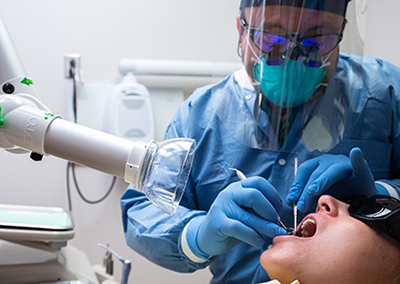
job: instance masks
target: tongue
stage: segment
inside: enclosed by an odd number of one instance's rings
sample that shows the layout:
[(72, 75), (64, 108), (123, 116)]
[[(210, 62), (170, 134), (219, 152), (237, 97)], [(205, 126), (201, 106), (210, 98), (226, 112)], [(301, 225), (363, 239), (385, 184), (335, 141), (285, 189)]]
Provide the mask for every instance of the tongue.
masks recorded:
[(307, 238), (308, 237), (313, 237), (316, 231), (316, 225), (315, 223), (310, 221), (306, 221), (302, 226), (304, 228), (300, 229), (302, 230), (302, 236)]

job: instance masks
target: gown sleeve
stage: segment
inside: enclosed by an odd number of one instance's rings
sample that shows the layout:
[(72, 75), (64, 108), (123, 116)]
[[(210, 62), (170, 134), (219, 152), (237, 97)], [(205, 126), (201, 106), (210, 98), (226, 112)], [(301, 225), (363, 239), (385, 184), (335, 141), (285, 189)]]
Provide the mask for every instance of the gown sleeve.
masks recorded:
[[(128, 246), (149, 260), (163, 267), (179, 272), (193, 272), (209, 265), (209, 261), (202, 263), (196, 263), (191, 261), (183, 252), (181, 246), (181, 234), (184, 228), (191, 219), (197, 216), (205, 215), (206, 211), (190, 209), (189, 203), (193, 196), (192, 191), (194, 187), (193, 182), (189, 176), (189, 178), (183, 198), (177, 210), (173, 215), (169, 215), (154, 206), (147, 198), (144, 194), (135, 190), (133, 185), (130, 184), (120, 200), (124, 233)], [(190, 110), (190, 102), (183, 103), (168, 127), (165, 137), (167, 139), (182, 137), (188, 137), (186, 133), (188, 128), (188, 118)]]

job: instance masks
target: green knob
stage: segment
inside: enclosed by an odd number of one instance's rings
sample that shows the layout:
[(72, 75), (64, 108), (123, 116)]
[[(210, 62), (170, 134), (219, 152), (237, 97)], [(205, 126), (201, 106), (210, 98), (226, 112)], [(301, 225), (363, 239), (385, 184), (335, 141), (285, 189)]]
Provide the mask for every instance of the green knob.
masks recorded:
[(1, 111), (2, 109), (0, 105), (0, 127), (4, 125), (5, 122), (1, 115)]

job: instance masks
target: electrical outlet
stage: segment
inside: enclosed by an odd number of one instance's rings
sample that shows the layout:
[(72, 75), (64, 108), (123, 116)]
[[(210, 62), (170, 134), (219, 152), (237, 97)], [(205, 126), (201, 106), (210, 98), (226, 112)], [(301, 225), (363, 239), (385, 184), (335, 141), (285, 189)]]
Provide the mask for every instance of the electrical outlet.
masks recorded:
[(72, 78), (70, 74), (71, 62), (74, 61), (75, 61), (75, 66), (76, 70), (81, 70), (81, 58), (80, 54), (72, 53), (70, 54), (64, 54), (64, 74), (65, 78)]

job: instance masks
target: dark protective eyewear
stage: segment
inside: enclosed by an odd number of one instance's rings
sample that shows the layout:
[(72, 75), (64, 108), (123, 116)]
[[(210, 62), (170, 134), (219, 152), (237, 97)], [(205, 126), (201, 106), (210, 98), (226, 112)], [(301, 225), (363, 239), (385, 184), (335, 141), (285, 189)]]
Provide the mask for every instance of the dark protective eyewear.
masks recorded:
[(364, 196), (350, 203), (349, 212), (351, 216), (363, 222), (369, 226), (387, 235), (393, 239), (400, 245), (400, 201), (397, 199), (389, 196), (379, 195), (374, 196)]
[[(241, 15), (241, 26), (248, 31), (249, 35), (253, 42), (261, 51), (276, 57), (276, 53), (283, 54), (288, 51), (289, 48), (295, 44), (299, 47), (304, 55), (308, 55), (314, 52), (317, 52), (321, 55), (325, 55), (332, 51), (340, 42), (343, 37), (343, 30), (339, 33), (334, 33), (313, 35), (312, 37), (300, 37), (299, 33), (277, 34), (262, 29), (250, 27), (245, 20), (243, 15)], [(291, 57), (291, 55), (286, 55)]]

